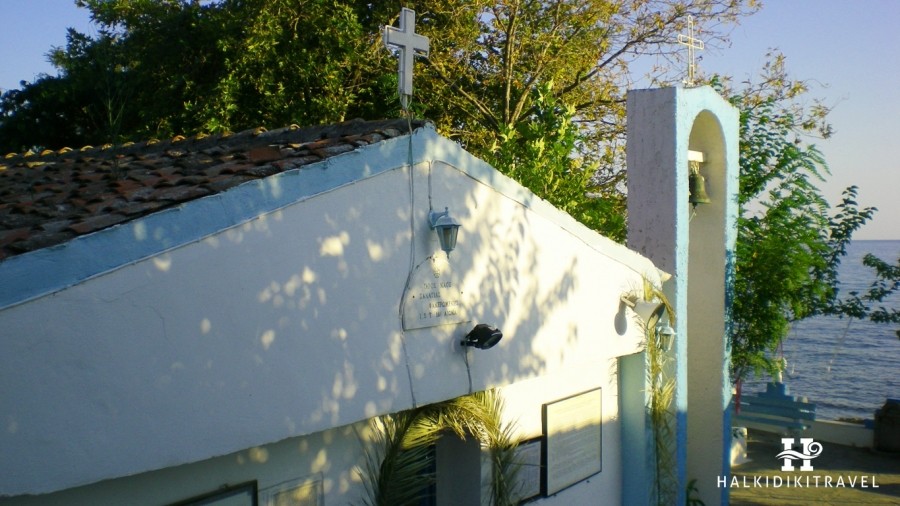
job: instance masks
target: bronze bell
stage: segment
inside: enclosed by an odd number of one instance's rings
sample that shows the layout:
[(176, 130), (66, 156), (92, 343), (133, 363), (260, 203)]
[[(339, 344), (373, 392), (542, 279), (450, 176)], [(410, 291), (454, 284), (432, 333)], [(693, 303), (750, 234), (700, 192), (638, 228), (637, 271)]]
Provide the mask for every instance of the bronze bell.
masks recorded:
[(689, 201), (692, 205), (705, 204), (712, 202), (706, 191), (705, 178), (697, 172), (691, 172), (689, 176)]

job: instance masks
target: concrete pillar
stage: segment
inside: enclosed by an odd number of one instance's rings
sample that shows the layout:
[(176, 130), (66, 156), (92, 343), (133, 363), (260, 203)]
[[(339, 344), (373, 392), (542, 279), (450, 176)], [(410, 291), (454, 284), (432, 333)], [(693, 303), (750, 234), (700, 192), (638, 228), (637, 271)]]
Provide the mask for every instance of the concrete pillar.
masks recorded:
[(445, 433), (437, 442), (435, 451), (436, 479), (436, 506), (459, 506), (476, 505), (481, 503), (482, 476), (481, 459), (481, 446), (477, 438), (470, 436), (465, 439), (461, 439), (453, 433)]
[[(707, 505), (728, 503), (728, 489), (717, 489), (717, 477), (729, 474), (730, 426), (727, 410), (730, 393), (728, 370), (728, 333), (730, 329), (730, 304), (733, 288), (733, 256), (736, 233), (738, 178), (738, 111), (709, 87), (694, 88), (670, 88), (630, 91), (627, 98), (628, 246), (653, 260), (657, 267), (673, 275), (664, 287), (676, 314), (675, 366), (676, 456), (679, 491), (678, 504), (684, 504), (686, 483), (696, 478), (700, 497)], [(700, 167), (711, 202), (694, 207), (689, 202), (689, 152), (701, 153), (704, 160)]]
[(622, 505), (649, 505), (652, 496), (649, 484), (653, 477), (653, 440), (646, 409), (649, 399), (647, 395), (647, 358), (645, 352), (634, 354), (618, 358), (619, 384), (619, 416), (621, 421), (622, 467), (623, 471)]

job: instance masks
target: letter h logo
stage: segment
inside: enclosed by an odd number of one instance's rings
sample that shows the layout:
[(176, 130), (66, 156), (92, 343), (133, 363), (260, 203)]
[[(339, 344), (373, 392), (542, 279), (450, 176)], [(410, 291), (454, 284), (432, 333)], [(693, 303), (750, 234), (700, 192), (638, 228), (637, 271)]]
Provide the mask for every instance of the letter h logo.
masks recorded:
[(822, 451), (822, 445), (816, 442), (811, 438), (800, 438), (800, 442), (802, 446), (802, 452), (793, 450), (794, 438), (782, 438), (782, 442), (784, 450), (775, 457), (783, 460), (782, 471), (794, 471), (793, 460), (802, 460), (803, 463), (799, 471), (813, 471), (813, 467), (810, 460), (819, 456)]

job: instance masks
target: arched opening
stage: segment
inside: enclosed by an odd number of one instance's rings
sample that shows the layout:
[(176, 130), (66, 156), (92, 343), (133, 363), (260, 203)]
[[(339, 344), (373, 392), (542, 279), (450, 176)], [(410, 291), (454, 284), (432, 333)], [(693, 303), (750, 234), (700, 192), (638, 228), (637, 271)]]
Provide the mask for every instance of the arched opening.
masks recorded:
[[(722, 127), (717, 117), (709, 111), (703, 111), (695, 118), (690, 134), (688, 148), (694, 159), (703, 158), (699, 165), (700, 173), (705, 179), (709, 202), (695, 205), (690, 211), (688, 251), (687, 316), (687, 467), (688, 479), (722, 475), (722, 457), (724, 449), (723, 413), (728, 387), (726, 368), (726, 272), (728, 257), (726, 234), (726, 149)], [(702, 499), (710, 501), (717, 495), (716, 490), (705, 490), (701, 488)], [(682, 205), (692, 206), (688, 201)]]

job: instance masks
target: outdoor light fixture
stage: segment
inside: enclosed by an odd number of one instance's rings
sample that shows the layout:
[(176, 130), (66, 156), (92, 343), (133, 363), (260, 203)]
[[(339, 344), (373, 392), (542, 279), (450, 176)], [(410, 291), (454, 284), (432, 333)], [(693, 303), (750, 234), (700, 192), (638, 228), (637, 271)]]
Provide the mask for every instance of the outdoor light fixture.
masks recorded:
[(440, 243), (441, 249), (447, 253), (448, 259), (450, 252), (456, 248), (458, 231), (460, 224), (453, 218), (449, 214), (448, 208), (445, 207), (445, 211), (441, 212), (430, 211), (429, 216), (430, 228), (436, 230)]
[(658, 346), (662, 351), (666, 352), (670, 350), (674, 340), (676, 333), (667, 320), (666, 321), (657, 325), (656, 329)]
[(657, 302), (650, 302), (643, 300), (637, 300), (637, 297), (632, 295), (630, 296), (626, 295), (621, 297), (621, 301), (634, 311), (648, 327), (655, 326), (665, 309), (665, 304)]
[(497, 344), (503, 337), (502, 333), (498, 328), (485, 324), (477, 324), (465, 337), (461, 342), (461, 346), (469, 346), (485, 350), (491, 348)]

